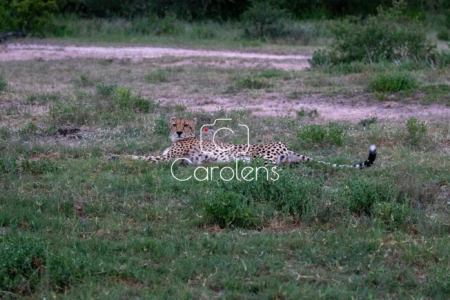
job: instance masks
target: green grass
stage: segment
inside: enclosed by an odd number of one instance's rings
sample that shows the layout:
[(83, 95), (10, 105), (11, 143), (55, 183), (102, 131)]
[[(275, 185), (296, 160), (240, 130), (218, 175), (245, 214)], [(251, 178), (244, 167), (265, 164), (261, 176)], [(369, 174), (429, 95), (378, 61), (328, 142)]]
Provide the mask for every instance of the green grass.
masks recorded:
[[(0, 298), (24, 297), (54, 299), (180, 298), (271, 299), (427, 298), (447, 299), (450, 292), (448, 266), (450, 205), (448, 153), (449, 120), (431, 116), (428, 122), (412, 118), (392, 122), (375, 116), (360, 116), (363, 120), (327, 122), (320, 110), (299, 110), (294, 117), (261, 115), (245, 109), (205, 111), (193, 110), (175, 100), (222, 97), (256, 100), (276, 96), (285, 101), (298, 101), (286, 97), (295, 92), (300, 96), (334, 92), (342, 99), (359, 96), (371, 77), (401, 68), (393, 64), (364, 65), (358, 73), (336, 73), (320, 70), (289, 72), (262, 69), (218, 68), (204, 65), (207, 59), (180, 69), (166, 66), (179, 61), (172, 57), (138, 62), (107, 62), (102, 60), (5, 62), (0, 66), (0, 72), (11, 86), (0, 95), (0, 248)], [(197, 129), (217, 118), (231, 118), (235, 124), (242, 123), (250, 126), (250, 142), (284, 141), (290, 150), (335, 164), (353, 164), (366, 159), (369, 145), (377, 144), (378, 156), (373, 167), (362, 170), (338, 168), (312, 162), (283, 168), (277, 181), (223, 181), (219, 179), (178, 181), (171, 176), (171, 163), (151, 164), (142, 161), (106, 160), (110, 154), (159, 154), (172, 144), (167, 135), (169, 118), (173, 116), (197, 117)], [(438, 103), (448, 92), (445, 71), (422, 67), (414, 72), (422, 96), (435, 95)], [(56, 130), (68, 124), (81, 129), (81, 138), (62, 137)], [(178, 178), (187, 178), (195, 173), (195, 166), (184, 167), (176, 164), (172, 170)], [(165, 69), (169, 81), (148, 82), (147, 74)], [(240, 85), (237, 95), (224, 95), (224, 89)], [(158, 103), (159, 98), (174, 100), (170, 105)], [(236, 168), (236, 164), (217, 164), (219, 168)], [(227, 137), (236, 143), (244, 142), (243, 137)], [(263, 162), (255, 161), (249, 166), (260, 167)], [(85, 76), (88, 84), (82, 85), (81, 75)], [(249, 165), (238, 163), (239, 170)]]
[(413, 74), (405, 72), (392, 72), (394, 73), (378, 74), (370, 80), (369, 87), (373, 90), (379, 92), (396, 92), (413, 89), (417, 87), (416, 79)]

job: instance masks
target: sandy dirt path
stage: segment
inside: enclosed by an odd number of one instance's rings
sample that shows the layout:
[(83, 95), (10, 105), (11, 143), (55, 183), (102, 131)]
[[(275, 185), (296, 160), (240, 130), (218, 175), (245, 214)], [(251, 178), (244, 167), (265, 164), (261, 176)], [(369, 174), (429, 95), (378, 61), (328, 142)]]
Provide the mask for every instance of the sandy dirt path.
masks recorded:
[(185, 49), (154, 47), (100, 47), (92, 46), (86, 47), (66, 46), (15, 44), (7, 44), (4, 48), (0, 50), (0, 61), (41, 59), (48, 60), (57, 60), (74, 58), (125, 59), (137, 61), (147, 58), (158, 58), (166, 56), (179, 57), (210, 57), (225, 58), (230, 60), (237, 59), (254, 59), (272, 62), (272, 67), (288, 70), (300, 70), (309, 67), (307, 60), (311, 56), (301, 55), (281, 55), (254, 53), (248, 53), (228, 51), (222, 51)]

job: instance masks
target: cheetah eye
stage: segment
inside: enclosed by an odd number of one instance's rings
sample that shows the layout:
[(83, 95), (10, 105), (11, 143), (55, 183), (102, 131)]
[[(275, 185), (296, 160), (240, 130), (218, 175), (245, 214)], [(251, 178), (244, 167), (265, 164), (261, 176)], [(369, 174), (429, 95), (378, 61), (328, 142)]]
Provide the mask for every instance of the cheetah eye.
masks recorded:
[(188, 127), (187, 123), (186, 125), (185, 123), (184, 127)]
[(176, 127), (176, 124), (173, 124), (173, 127)]

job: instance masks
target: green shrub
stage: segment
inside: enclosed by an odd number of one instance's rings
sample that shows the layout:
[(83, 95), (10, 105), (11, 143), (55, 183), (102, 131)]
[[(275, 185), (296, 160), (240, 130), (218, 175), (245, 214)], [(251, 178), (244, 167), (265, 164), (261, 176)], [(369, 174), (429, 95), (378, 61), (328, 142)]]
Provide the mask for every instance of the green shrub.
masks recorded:
[(6, 89), (7, 85), (7, 84), (0, 75), (0, 92), (4, 91)]
[(410, 145), (418, 145), (420, 141), (426, 134), (427, 130), (427, 126), (425, 122), (426, 121), (420, 122), (419, 122), (417, 118), (413, 117), (411, 117), (407, 122), (406, 126), (409, 134)]
[(43, 0), (18, 0), (12, 1), (4, 0), (0, 0), (0, 32), (9, 31), (23, 30), (27, 32), (42, 33), (44, 27), (52, 21), (53, 13), (57, 11), (58, 9), (56, 1), (52, 0), (47, 1)]
[[(371, 216), (375, 213), (374, 206), (384, 202), (389, 204), (381, 204), (381, 208), (389, 209), (391, 204), (403, 204), (406, 200), (405, 196), (397, 192), (391, 184), (384, 182), (379, 182), (372, 180), (361, 178), (350, 178), (343, 192), (343, 198), (347, 203), (348, 209), (353, 213), (358, 214), (362, 213)], [(380, 206), (377, 207), (380, 211)]]
[(411, 73), (405, 72), (393, 72), (391, 73), (384, 73), (378, 74), (370, 80), (369, 85), (369, 89), (379, 92), (398, 92), (404, 90), (408, 90), (413, 89), (417, 87), (416, 79)]
[(156, 103), (152, 100), (145, 99), (141, 97), (139, 93), (133, 93), (131, 89), (132, 88), (120, 87), (115, 90), (114, 96), (114, 101), (120, 108), (125, 109), (130, 109), (142, 112), (147, 113), (159, 106), (159, 103)]
[(285, 16), (285, 11), (273, 8), (268, 2), (253, 2), (253, 5), (247, 11), (242, 14), (242, 19), (246, 27), (245, 30), (245, 37), (250, 38), (258, 38), (271, 37), (278, 36), (283, 29), (283, 25), (284, 25), (282, 21)]
[(437, 38), (440, 40), (447, 41), (449, 41), (450, 39), (449, 29), (445, 28), (444, 28), (440, 30), (439, 30), (437, 34)]
[(256, 223), (256, 216), (250, 211), (248, 200), (240, 194), (229, 191), (217, 191), (212, 195), (210, 199), (204, 202), (204, 209), (206, 216), (210, 218), (215, 223), (222, 227), (233, 225), (239, 227), (254, 227)]
[(147, 74), (146, 78), (149, 83), (153, 83), (168, 82), (167, 76), (167, 72), (166, 71), (162, 69), (158, 69), (157, 71), (152, 71)]
[(117, 86), (116, 84), (106, 85), (102, 82), (102, 83), (97, 85), (96, 88), (97, 93), (102, 95), (105, 96), (109, 96), (113, 95), (117, 88)]
[(63, 124), (70, 123), (74, 125), (77, 124), (77, 125), (86, 124), (93, 119), (94, 115), (91, 109), (83, 104), (71, 100), (63, 103), (59, 102), (54, 103), (50, 106), (49, 115), (54, 123)]
[(409, 18), (402, 13), (404, 9), (404, 1), (393, 1), (393, 7), (386, 11), (379, 7), (377, 16), (368, 16), (364, 21), (357, 21), (348, 18), (340, 23), (334, 23), (331, 29), (335, 37), (329, 52), (319, 51), (315, 52), (311, 61), (312, 65), (327, 64), (349, 63), (355, 61), (375, 62), (386, 59), (390, 60), (404, 58), (426, 58), (435, 46), (428, 44), (426, 38), (426, 31), (424, 25), (417, 20)]
[(340, 146), (342, 145), (344, 140), (345, 134), (343, 129), (338, 125), (334, 123), (330, 122), (328, 126), (318, 125), (313, 124), (305, 126), (298, 131), (297, 136), (300, 142), (305, 145), (315, 145), (330, 144)]

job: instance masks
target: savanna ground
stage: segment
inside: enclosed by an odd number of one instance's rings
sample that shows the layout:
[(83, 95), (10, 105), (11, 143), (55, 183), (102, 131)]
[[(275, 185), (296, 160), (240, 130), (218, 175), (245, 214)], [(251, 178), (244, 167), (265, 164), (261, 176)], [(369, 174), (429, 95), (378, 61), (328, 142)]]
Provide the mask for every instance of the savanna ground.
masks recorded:
[[(192, 56), (133, 59), (82, 57), (52, 60), (48, 57), (17, 61), (3, 61), (0, 65), (0, 226), (0, 298), (129, 299), (157, 298), (294, 299), (401, 299), (448, 299), (450, 295), (450, 191), (448, 187), (450, 135), (450, 102), (449, 69), (406, 61), (402, 64), (382, 63), (354, 65), (346, 69), (319, 67), (308, 70), (272, 65), (281, 62), (261, 59)], [(197, 117), (201, 126), (221, 117), (233, 118), (233, 125), (244, 122), (250, 129), (250, 143), (279, 140), (287, 143), (289, 149), (318, 159), (340, 164), (358, 163), (367, 157), (369, 144), (378, 145), (378, 157), (371, 169), (338, 169), (314, 163), (284, 167), (277, 182), (262, 180), (247, 182), (235, 180), (177, 181), (171, 176), (171, 165), (122, 160), (108, 161), (109, 154), (159, 154), (170, 145), (168, 121), (171, 116)], [(174, 171), (181, 179), (192, 175), (196, 167), (174, 165)], [(243, 142), (243, 136), (223, 137), (233, 142)], [(296, 65), (297, 61), (285, 60), (285, 66)]]

